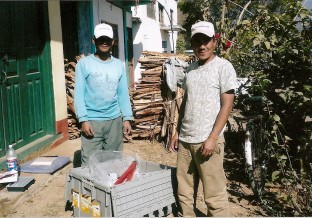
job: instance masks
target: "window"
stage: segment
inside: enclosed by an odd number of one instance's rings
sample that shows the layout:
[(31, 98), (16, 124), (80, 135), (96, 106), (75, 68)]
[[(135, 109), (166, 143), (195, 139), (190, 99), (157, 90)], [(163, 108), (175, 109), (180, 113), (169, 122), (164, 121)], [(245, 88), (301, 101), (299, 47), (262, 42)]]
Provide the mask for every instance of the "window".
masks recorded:
[(156, 20), (155, 5), (155, 3), (151, 3), (147, 5), (147, 16), (151, 18)]
[(158, 2), (159, 13), (158, 11), (159, 15), (159, 23), (163, 24), (164, 22), (164, 6), (159, 3)]
[(167, 41), (162, 41), (162, 48), (165, 49), (167, 48)]

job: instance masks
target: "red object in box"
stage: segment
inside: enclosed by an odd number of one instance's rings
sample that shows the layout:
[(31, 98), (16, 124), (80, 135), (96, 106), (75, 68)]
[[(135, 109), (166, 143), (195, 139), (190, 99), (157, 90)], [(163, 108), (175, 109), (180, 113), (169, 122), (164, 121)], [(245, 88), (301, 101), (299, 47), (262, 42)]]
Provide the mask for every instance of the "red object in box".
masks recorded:
[(122, 183), (126, 181), (130, 181), (132, 180), (136, 169), (137, 163), (137, 161), (133, 161), (127, 169), (117, 180), (114, 184), (115, 185), (121, 184)]

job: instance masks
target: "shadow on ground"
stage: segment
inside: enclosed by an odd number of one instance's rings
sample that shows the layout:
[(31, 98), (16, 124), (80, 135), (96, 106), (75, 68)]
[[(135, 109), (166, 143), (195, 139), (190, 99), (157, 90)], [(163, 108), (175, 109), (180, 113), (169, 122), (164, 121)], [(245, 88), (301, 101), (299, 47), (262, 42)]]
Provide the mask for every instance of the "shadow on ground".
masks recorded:
[[(250, 204), (254, 206), (259, 205), (256, 198), (250, 189), (247, 175), (245, 171), (244, 153), (243, 146), (245, 135), (244, 131), (229, 131), (224, 134), (226, 143), (225, 149), (224, 168), (227, 178), (229, 182), (228, 186), (228, 190), (229, 194), (234, 197), (229, 199), (231, 202), (236, 203), (232, 198), (235, 197), (239, 203), (243, 200), (250, 202)], [(259, 212), (258, 215), (263, 215), (263, 213)]]

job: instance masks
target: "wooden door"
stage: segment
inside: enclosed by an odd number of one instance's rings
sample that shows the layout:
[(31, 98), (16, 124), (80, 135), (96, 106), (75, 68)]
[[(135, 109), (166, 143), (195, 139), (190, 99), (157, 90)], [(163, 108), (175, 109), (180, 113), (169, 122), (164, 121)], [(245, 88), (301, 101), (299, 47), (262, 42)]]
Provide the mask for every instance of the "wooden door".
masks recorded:
[(14, 148), (19, 148), (42, 137), (47, 134), (48, 125), (52, 123), (50, 113), (54, 109), (46, 107), (50, 104), (44, 84), (50, 87), (47, 83), (52, 82), (45, 79), (50, 77), (50, 68), (46, 66), (46, 57), (48, 56), (46, 46), (48, 40), (46, 28), (47, 1), (0, 1), (0, 59), (0, 95), (1, 99), (0, 104), (0, 126), (1, 130), (0, 137), (0, 156), (4, 155), (9, 144), (15, 144)]

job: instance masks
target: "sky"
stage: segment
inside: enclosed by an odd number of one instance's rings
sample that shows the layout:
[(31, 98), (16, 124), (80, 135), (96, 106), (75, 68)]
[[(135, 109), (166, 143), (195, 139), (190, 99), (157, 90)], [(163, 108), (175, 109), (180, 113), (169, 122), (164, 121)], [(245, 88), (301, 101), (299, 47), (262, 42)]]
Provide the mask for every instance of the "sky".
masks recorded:
[(302, 1), (304, 6), (308, 8), (310, 10), (312, 10), (312, 0), (304, 0)]

